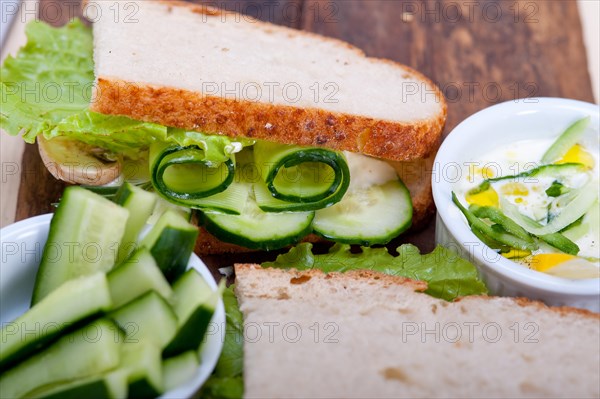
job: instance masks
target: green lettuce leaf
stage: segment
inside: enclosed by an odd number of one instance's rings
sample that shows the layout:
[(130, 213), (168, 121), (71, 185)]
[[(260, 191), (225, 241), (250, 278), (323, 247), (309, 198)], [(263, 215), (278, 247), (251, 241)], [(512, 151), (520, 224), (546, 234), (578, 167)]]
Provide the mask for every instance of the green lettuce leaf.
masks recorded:
[(2, 104), (2, 111), (0, 115), (0, 128), (12, 135), (22, 134), (26, 142), (33, 143), (38, 135), (43, 134), (46, 139), (61, 136), (66, 136), (94, 146), (102, 147), (111, 152), (135, 158), (139, 152), (139, 148), (146, 146), (155, 139), (162, 139), (166, 137), (167, 128), (156, 124), (140, 122), (121, 116), (108, 116), (92, 112), (88, 110), (94, 81), (93, 46), (92, 30), (78, 20), (74, 20), (61, 28), (54, 28), (44, 23), (36, 21), (26, 26), (27, 43), (15, 57), (8, 57), (0, 69), (0, 97)]
[(222, 352), (212, 375), (203, 386), (199, 397), (206, 398), (241, 399), (243, 396), (243, 317), (237, 300), (234, 293), (234, 286), (232, 285), (225, 290), (223, 294), (223, 300), (225, 308), (226, 318), (226, 328)]
[(427, 282), (429, 287), (425, 292), (432, 296), (450, 301), (463, 296), (483, 294), (487, 294), (487, 289), (484, 284), (479, 278), (476, 268), (469, 262), (463, 259), (454, 252), (441, 246), (436, 247), (434, 251), (428, 254), (421, 255), (417, 247), (407, 244), (397, 247), (398, 256), (393, 256), (384, 248), (362, 248), (362, 253), (352, 253), (349, 245), (337, 244), (332, 247), (327, 254), (316, 255), (312, 253), (312, 243), (303, 243), (291, 249), (288, 253), (277, 256), (276, 261), (264, 263), (262, 267), (270, 267), (287, 269), (294, 268), (298, 270), (318, 269), (327, 272), (342, 272), (361, 269), (366, 269)]
[(78, 21), (57, 29), (37, 21), (26, 25), (27, 44), (14, 57), (8, 56), (0, 70), (0, 98), (2, 105), (0, 116), (0, 127), (12, 135), (22, 133), (25, 141), (33, 143), (37, 135), (44, 132), (48, 133), (62, 120), (74, 114), (87, 109), (92, 89), (93, 76), (92, 39), (91, 30)]

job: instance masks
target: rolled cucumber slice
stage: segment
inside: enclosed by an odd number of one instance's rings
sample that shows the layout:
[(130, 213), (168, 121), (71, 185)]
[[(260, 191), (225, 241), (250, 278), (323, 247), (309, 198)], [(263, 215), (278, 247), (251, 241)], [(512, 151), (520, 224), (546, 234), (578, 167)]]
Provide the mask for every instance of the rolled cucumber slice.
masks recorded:
[(100, 196), (77, 186), (71, 186), (66, 188), (57, 210), (51, 221), (48, 239), (45, 245), (33, 292), (32, 304), (36, 304), (47, 295), (65, 282), (74, 278), (93, 274), (97, 272), (107, 272), (114, 266), (117, 252), (121, 242), (129, 215), (127, 210)]
[(28, 355), (42, 347), (75, 325), (111, 307), (111, 300), (106, 277), (102, 272), (91, 276), (82, 277), (68, 281), (55, 290), (14, 321), (3, 326), (1, 333), (0, 360), (0, 371), (14, 363), (24, 359)]
[(314, 232), (325, 238), (344, 243), (368, 246), (376, 244), (385, 244), (410, 227), (413, 213), (411, 197), (409, 191), (400, 180), (393, 180), (381, 185), (376, 185), (365, 188), (360, 188), (347, 192), (342, 201), (330, 207), (317, 211), (313, 223)]
[[(261, 176), (270, 195), (257, 195), (258, 206), (265, 210), (282, 211), (289, 207), (285, 202), (302, 204), (301, 210), (306, 211), (320, 209), (331, 205), (341, 200), (350, 185), (350, 173), (346, 159), (342, 153), (322, 148), (303, 147), (290, 145), (286, 145), (265, 141), (259, 141), (253, 146), (254, 160), (257, 167), (261, 172)], [(273, 202), (272, 198), (279, 200)]]
[(171, 297), (172, 293), (171, 287), (160, 269), (157, 265), (155, 260), (147, 248), (143, 247), (135, 252), (122, 264), (113, 269), (107, 276), (109, 289), (113, 304), (113, 308), (117, 308), (141, 295), (151, 291), (155, 291), (167, 300)]
[(2, 398), (18, 398), (45, 385), (74, 380), (100, 374), (115, 368), (119, 365), (124, 332), (111, 320), (101, 319), (64, 336), (47, 348), (32, 356), (0, 375), (0, 392)]
[(210, 212), (203, 212), (200, 216), (201, 222), (207, 231), (223, 241), (239, 245), (252, 249), (270, 250), (277, 249), (296, 243), (311, 232), (311, 223), (314, 217), (314, 212), (269, 213), (261, 210), (252, 196), (249, 196), (241, 215), (228, 215)]
[(194, 247), (199, 232), (197, 227), (191, 224), (179, 213), (172, 210), (167, 210), (159, 219), (152, 229), (140, 243), (140, 246), (149, 248), (152, 255), (165, 276), (169, 282), (176, 280), (185, 270)]
[(163, 351), (163, 356), (168, 357), (175, 356), (189, 350), (198, 350), (203, 340), (219, 299), (221, 298), (224, 287), (222, 283), (216, 291), (212, 291), (210, 287), (199, 273), (194, 269), (190, 269), (173, 284), (173, 296), (172, 298), (173, 308), (178, 319), (178, 324), (177, 333)]

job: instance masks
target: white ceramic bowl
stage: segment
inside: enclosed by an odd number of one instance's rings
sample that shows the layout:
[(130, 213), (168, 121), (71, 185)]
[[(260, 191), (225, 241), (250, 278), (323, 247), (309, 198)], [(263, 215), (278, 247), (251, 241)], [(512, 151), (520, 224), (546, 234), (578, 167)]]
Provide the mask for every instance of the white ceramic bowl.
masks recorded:
[(565, 99), (553, 98), (533, 98), (502, 103), (485, 109), (473, 115), (457, 126), (443, 142), (436, 157), (432, 180), (434, 200), (438, 211), (436, 223), (436, 243), (453, 248), (476, 265), (491, 294), (503, 296), (522, 296), (540, 300), (550, 305), (578, 307), (600, 312), (600, 279), (570, 280), (535, 271), (502, 257), (486, 246), (472, 233), (463, 216), (451, 200), (451, 192), (463, 173), (464, 163), (477, 160), (481, 156), (495, 148), (517, 140), (556, 137), (568, 124), (581, 117), (591, 116), (591, 130), (598, 138), (599, 114), (598, 105)]
[[(35, 277), (41, 258), (42, 251), (47, 238), (52, 214), (46, 214), (21, 221), (6, 227), (0, 230), (0, 325), (10, 322), (25, 312), (29, 308)], [(209, 331), (200, 351), (201, 362), (197, 372), (191, 380), (175, 389), (164, 394), (161, 398), (189, 398), (196, 393), (214, 369), (222, 349), (221, 329), (225, 327), (225, 315), (223, 303), (220, 301), (213, 317)], [(187, 268), (195, 268), (207, 282), (214, 291), (218, 288), (207, 266), (193, 253)]]

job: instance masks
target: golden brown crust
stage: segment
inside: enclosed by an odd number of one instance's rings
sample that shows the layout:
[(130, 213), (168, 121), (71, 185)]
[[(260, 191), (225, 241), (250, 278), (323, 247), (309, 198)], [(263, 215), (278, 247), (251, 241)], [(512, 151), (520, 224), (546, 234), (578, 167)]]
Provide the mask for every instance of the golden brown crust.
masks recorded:
[(284, 270), (275, 268), (263, 268), (257, 264), (235, 264), (234, 266), (236, 275), (247, 271), (260, 270), (266, 273), (284, 273), (290, 275), (290, 280), (297, 280), (299, 279), (307, 281), (314, 277), (324, 277), (327, 279), (342, 279), (347, 281), (348, 279), (359, 280), (375, 280), (384, 286), (397, 285), (408, 285), (415, 291), (422, 292), (427, 289), (427, 283), (423, 281), (414, 280), (404, 277), (391, 275), (370, 270), (354, 270), (342, 273), (336, 272), (325, 273), (318, 269), (314, 269), (299, 271), (295, 269)]
[(107, 77), (99, 77), (97, 81), (95, 100), (90, 106), (93, 111), (106, 114), (125, 115), (137, 120), (232, 137), (243, 137), (268, 140), (288, 144), (325, 147), (337, 150), (344, 150), (390, 160), (404, 161), (428, 157), (437, 148), (446, 117), (446, 110), (435, 119), (409, 124), (378, 120), (366, 117), (337, 113), (314, 108), (303, 108), (222, 98), (170, 87), (164, 87), (133, 83)]

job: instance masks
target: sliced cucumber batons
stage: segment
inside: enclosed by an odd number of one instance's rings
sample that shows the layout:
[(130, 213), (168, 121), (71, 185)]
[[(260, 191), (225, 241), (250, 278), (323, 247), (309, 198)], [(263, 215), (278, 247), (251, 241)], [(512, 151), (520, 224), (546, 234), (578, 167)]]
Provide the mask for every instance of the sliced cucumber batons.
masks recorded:
[(342, 201), (330, 207), (317, 211), (313, 223), (314, 232), (325, 238), (344, 243), (368, 246), (376, 244), (385, 244), (410, 227), (413, 213), (411, 197), (409, 191), (400, 180), (393, 180), (381, 185), (376, 185), (365, 188), (360, 188), (347, 192)]
[(98, 273), (91, 276), (82, 277), (68, 281), (45, 297), (28, 311), (14, 321), (3, 326), (1, 333), (2, 345), (0, 352), (0, 372), (12, 363), (20, 361), (26, 356), (38, 350), (50, 341), (62, 334), (76, 323), (79, 323), (111, 307), (111, 299), (106, 277), (103, 273)]
[(268, 213), (261, 210), (257, 205), (253, 197), (249, 196), (241, 215), (230, 215), (207, 212), (201, 213), (201, 220), (206, 230), (223, 241), (243, 246), (252, 249), (270, 250), (277, 249), (296, 243), (311, 232), (311, 223), (314, 217), (314, 212), (274, 213)]
[(44, 249), (33, 292), (32, 304), (35, 304), (63, 283), (71, 279), (100, 272), (107, 272), (113, 267), (119, 246), (123, 237), (129, 215), (128, 211), (120, 206), (96, 194), (77, 186), (71, 186), (66, 188), (57, 210), (51, 221), (49, 235)]
[(139, 297), (116, 310), (108, 314), (108, 317), (116, 322), (126, 335), (125, 343), (144, 343), (149, 342), (162, 349), (167, 343), (171, 341), (177, 330), (177, 317), (170, 306), (163, 297), (153, 291)]
[(170, 357), (178, 355), (189, 350), (198, 350), (215, 310), (218, 301), (222, 294), (223, 286), (220, 286), (217, 291), (212, 291), (210, 287), (199, 273), (194, 269), (190, 269), (173, 284), (173, 299), (172, 297), (173, 308), (178, 320), (178, 325), (177, 332), (171, 341), (166, 347), (163, 352), (164, 357)]
[(47, 385), (87, 377), (106, 372), (119, 366), (123, 341), (123, 333), (117, 325), (107, 319), (101, 319), (66, 335), (42, 351), (33, 355), (0, 375), (1, 394), (3, 398), (19, 398), (37, 389)]
[(122, 360), (119, 368), (127, 374), (128, 388), (128, 393), (127, 397), (131, 399), (140, 399), (155, 398), (164, 392), (164, 385), (162, 367), (161, 349), (151, 342), (140, 342), (138, 343), (124, 343), (122, 346)]
[(191, 225), (180, 213), (172, 210), (167, 210), (159, 219), (148, 234), (141, 241), (140, 246), (149, 248), (152, 255), (168, 281), (172, 282), (180, 276), (185, 270), (194, 247), (199, 232), (196, 226)]
[(147, 248), (143, 247), (135, 252), (122, 264), (113, 269), (107, 276), (110, 294), (113, 304), (113, 308), (117, 308), (136, 298), (137, 297), (150, 291), (155, 291), (165, 299), (169, 299), (172, 294), (172, 289), (153, 257)]
[(121, 244), (119, 248), (117, 263), (119, 263), (135, 250), (139, 235), (146, 222), (153, 212), (158, 198), (155, 194), (147, 191), (126, 181), (119, 189), (115, 196), (114, 202), (123, 207), (129, 211), (129, 216)]
[(187, 351), (177, 356), (163, 360), (163, 378), (165, 391), (170, 391), (191, 380), (196, 373), (199, 366), (199, 361), (197, 351)]
[(80, 399), (84, 398), (89, 399), (123, 399), (127, 397), (128, 388), (127, 377), (127, 373), (121, 370), (117, 370), (103, 375), (95, 376), (68, 382), (56, 384), (41, 389), (27, 395), (29, 397), (33, 399)]

